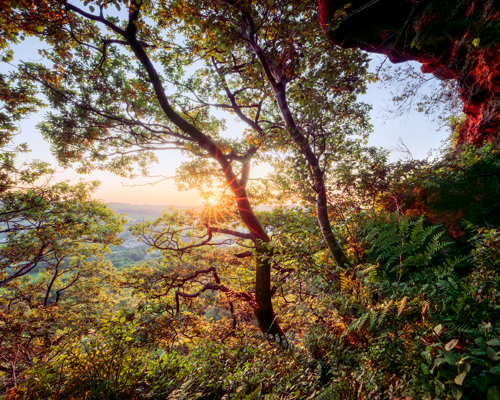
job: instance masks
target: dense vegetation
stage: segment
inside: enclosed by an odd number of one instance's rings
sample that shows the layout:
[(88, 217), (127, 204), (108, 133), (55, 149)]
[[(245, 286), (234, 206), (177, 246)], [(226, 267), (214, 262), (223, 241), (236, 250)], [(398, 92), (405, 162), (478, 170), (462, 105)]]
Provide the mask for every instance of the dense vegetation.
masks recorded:
[[(77, 2), (40, 0), (0, 2), (0, 51), (11, 72), (0, 75), (0, 142), (2, 146), (0, 185), (0, 383), (6, 399), (500, 399), (500, 153), (492, 145), (454, 149), (452, 142), (437, 159), (389, 162), (387, 150), (366, 147), (369, 107), (356, 99), (374, 77), (367, 70), (367, 55), (357, 50), (343, 50), (329, 43), (319, 27), (316, 2), (250, 1), (161, 1), (121, 0)], [(163, 150), (182, 150), (189, 159), (176, 171), (179, 189), (197, 188), (207, 201), (201, 210), (168, 209), (149, 221), (138, 218), (124, 205), (114, 205), (120, 215), (91, 197), (96, 183), (52, 183), (47, 177), (55, 172), (44, 162), (16, 165), (16, 154), (29, 150), (27, 145), (13, 146), (17, 122), (45, 105), (50, 107), (39, 127), (63, 166), (74, 165), (82, 173), (104, 168), (125, 177), (145, 174)], [(26, 35), (43, 39), (42, 60), (13, 63), (14, 51)], [(236, 116), (246, 127), (240, 133), (226, 132), (221, 110)], [(258, 162), (268, 162), (272, 171), (266, 179), (252, 180), (251, 167)], [(269, 211), (257, 211), (270, 204), (280, 205)], [(140, 247), (124, 246), (132, 238)]]

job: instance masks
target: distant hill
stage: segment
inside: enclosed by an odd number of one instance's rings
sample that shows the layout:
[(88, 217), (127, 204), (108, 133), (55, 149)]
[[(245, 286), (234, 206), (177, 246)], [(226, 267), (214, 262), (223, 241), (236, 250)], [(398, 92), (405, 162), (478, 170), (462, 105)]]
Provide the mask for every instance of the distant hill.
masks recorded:
[(192, 209), (201, 210), (202, 207), (193, 207), (173, 205), (172, 206), (166, 205), (155, 205), (141, 204), (143, 205), (124, 203), (111, 203), (111, 208), (118, 214), (126, 214), (129, 219), (136, 221), (149, 220), (157, 218), (161, 215), (161, 212), (171, 207), (177, 210), (181, 210)]
[[(198, 211), (202, 210), (203, 206), (190, 206), (168, 205), (157, 205), (121, 203), (111, 203), (111, 208), (118, 214), (126, 214), (132, 224), (146, 220), (152, 220), (158, 218), (165, 209), (172, 208), (179, 210), (194, 209)], [(255, 211), (272, 211), (275, 206), (257, 206)], [(288, 207), (298, 207), (296, 206), (285, 206)]]

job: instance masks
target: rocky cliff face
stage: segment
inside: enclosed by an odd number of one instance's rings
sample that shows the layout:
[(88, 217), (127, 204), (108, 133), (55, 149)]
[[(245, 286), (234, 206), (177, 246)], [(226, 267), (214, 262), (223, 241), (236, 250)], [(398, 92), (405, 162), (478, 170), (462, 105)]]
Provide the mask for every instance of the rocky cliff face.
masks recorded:
[(467, 119), (460, 128), (459, 144), (468, 143), (479, 145), (489, 141), (500, 147), (500, 1), (490, 0), (319, 0), (320, 21), (333, 42), (343, 47), (358, 47), (366, 51), (384, 54), (394, 63), (412, 60), (422, 63), (422, 72), (431, 73), (441, 79), (458, 79), (462, 98)]

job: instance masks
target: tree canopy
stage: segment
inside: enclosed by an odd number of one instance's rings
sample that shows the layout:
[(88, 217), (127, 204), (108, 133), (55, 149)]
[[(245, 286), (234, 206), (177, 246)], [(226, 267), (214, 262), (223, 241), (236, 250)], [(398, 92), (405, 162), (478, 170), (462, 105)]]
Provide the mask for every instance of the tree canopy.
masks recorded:
[[(12, 388), (8, 398), (67, 398), (370, 398), (431, 397), (456, 399), (498, 395), (499, 300), (497, 201), (487, 201), (499, 194), (499, 153), (491, 146), (447, 153), (440, 159), (389, 163), (386, 150), (367, 147), (369, 106), (356, 99), (376, 77), (368, 72), (368, 55), (357, 49), (343, 49), (329, 42), (320, 25), (317, 4), (311, 1), (158, 1), (136, 0), (84, 1), (39, 0), (22, 2), (2, 1), (0, 40), (3, 62), (10, 64), (10, 72), (0, 75), (2, 170), (0, 181), (0, 231), (5, 239), (0, 245), (1, 356), (2, 385)], [(62, 166), (73, 166), (81, 173), (104, 169), (123, 176), (147, 175), (151, 164), (171, 151), (182, 151), (188, 158), (177, 170), (176, 181), (180, 188), (195, 188), (207, 196), (202, 212), (167, 209), (158, 218), (129, 225), (130, 234), (160, 256), (117, 271), (105, 254), (122, 243), (119, 235), (126, 220), (90, 197), (95, 183), (45, 183), (39, 179), (54, 172), (45, 162), (18, 167), (15, 154), (27, 150), (27, 145), (12, 147), (17, 122), (44, 106), (48, 109), (38, 127)], [(39, 60), (13, 63), (13, 51), (26, 36), (38, 37), (44, 45)], [(252, 167), (259, 162), (266, 162), (274, 169), (266, 180), (253, 180)], [(226, 131), (226, 118), (237, 118), (245, 127), (238, 132)], [(119, 307), (117, 295), (137, 299), (133, 307)], [(282, 202), (273, 211), (259, 211), (259, 206)], [(473, 200), (452, 204), (473, 194)]]

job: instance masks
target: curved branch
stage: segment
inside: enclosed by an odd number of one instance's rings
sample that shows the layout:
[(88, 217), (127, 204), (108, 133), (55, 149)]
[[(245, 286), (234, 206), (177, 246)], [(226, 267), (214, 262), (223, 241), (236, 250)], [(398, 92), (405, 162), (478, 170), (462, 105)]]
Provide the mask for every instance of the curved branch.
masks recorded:
[(101, 12), (101, 16), (96, 16), (81, 9), (73, 5), (66, 2), (66, 4), (67, 10), (75, 12), (91, 20), (102, 23), (112, 30), (116, 33), (122, 36), (125, 35), (125, 31), (115, 25), (109, 21), (105, 19)]
[(220, 291), (233, 297), (247, 302), (254, 306), (255, 301), (253, 297), (249, 293), (245, 292), (236, 292), (230, 289), (226, 286), (218, 283), (209, 282), (202, 287), (198, 292), (191, 294), (178, 291), (175, 292), (176, 310), (177, 315), (180, 311), (180, 306), (179, 297), (188, 298), (195, 298), (199, 296), (204, 292), (208, 290), (216, 291)]
[[(162, 250), (167, 251), (184, 252), (188, 250), (200, 247), (207, 245), (216, 245), (208, 243), (212, 240), (213, 236), (211, 228), (207, 226), (207, 238), (199, 243), (182, 247), (179, 247), (177, 242), (174, 240), (172, 238), (175, 232), (162, 232), (158, 237), (154, 238), (147, 238), (143, 233), (142, 237), (144, 242), (150, 246)], [(169, 233), (171, 233), (171, 238), (169, 239), (162, 240), (162, 237)], [(175, 247), (170, 246), (175, 242)], [(169, 244), (165, 246), (163, 244), (167, 242)]]
[(217, 232), (218, 233), (230, 235), (244, 239), (252, 240), (253, 239), (253, 235), (248, 233), (240, 232), (237, 231), (224, 228), (215, 227), (211, 226), (207, 226), (207, 228), (211, 231)]
[(224, 72), (218, 67), (216, 61), (212, 56), (212, 62), (215, 68), (221, 79), (225, 92), (231, 103), (231, 107), (227, 107), (232, 109), (240, 119), (259, 133), (262, 137), (264, 134), (261, 127), (258, 124), (258, 117), (260, 113), (262, 102), (258, 105), (252, 106), (253, 107), (258, 107), (257, 117), (255, 121), (251, 119), (242, 112), (241, 107), (237, 104), (235, 95), (247, 89), (246, 87), (241, 89), (234, 93), (232, 93), (226, 80)]
[(80, 272), (78, 272), (75, 278), (66, 286), (56, 291), (56, 294), (55, 305), (57, 305), (60, 298), (60, 293), (72, 286), (77, 282), (80, 277)]
[(136, 37), (137, 27), (135, 23), (138, 18), (140, 7), (142, 3), (133, 6), (129, 19), (129, 23), (125, 32), (120, 34), (130, 43), (131, 48), (138, 60), (146, 70), (156, 94), (158, 102), (168, 119), (182, 131), (193, 138), (209, 155), (219, 163), (228, 185), (234, 193), (238, 205), (238, 209), (242, 220), (255, 237), (267, 242), (269, 241), (269, 237), (254, 214), (247, 196), (245, 188), (238, 182), (237, 177), (233, 170), (232, 165), (222, 151), (213, 140), (183, 118), (172, 108), (167, 97), (161, 80), (156, 69), (144, 49), (140, 44)]

